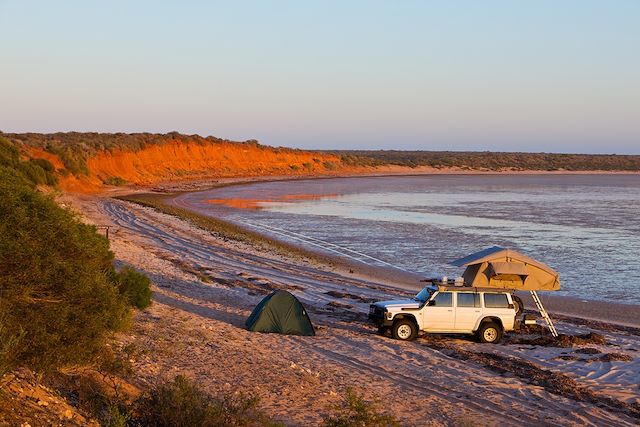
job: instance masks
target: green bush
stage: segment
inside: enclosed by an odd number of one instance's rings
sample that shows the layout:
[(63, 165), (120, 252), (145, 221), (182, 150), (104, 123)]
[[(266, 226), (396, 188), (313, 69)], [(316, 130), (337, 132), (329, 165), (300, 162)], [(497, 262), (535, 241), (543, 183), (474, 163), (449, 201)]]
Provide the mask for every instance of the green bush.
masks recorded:
[(236, 396), (227, 396), (222, 399), (218, 399), (204, 391), (196, 384), (184, 376), (178, 376), (171, 382), (162, 384), (150, 390), (138, 400), (135, 406), (136, 419), (141, 425), (164, 427), (201, 426), (231, 427), (270, 426), (276, 425), (258, 408), (259, 399), (255, 397), (246, 397), (241, 394)]
[(33, 185), (12, 169), (0, 166), (0, 263), (0, 318), (4, 319), (1, 338), (22, 336), (4, 358), (13, 362), (11, 367), (18, 363), (39, 372), (50, 372), (60, 367), (87, 362), (100, 352), (110, 332), (121, 329), (127, 325), (130, 316), (129, 307), (112, 281), (113, 271), (112, 263), (113, 255), (109, 250), (108, 241), (91, 226), (82, 223), (69, 211), (61, 208), (50, 198), (33, 189)]
[(120, 293), (128, 299), (129, 304), (139, 309), (143, 309), (149, 307), (151, 304), (152, 292), (150, 288), (150, 279), (145, 275), (130, 267), (124, 267), (120, 272), (116, 274), (116, 281)]
[(351, 389), (348, 389), (343, 404), (337, 408), (338, 414), (325, 418), (322, 427), (392, 427), (399, 426), (399, 423), (393, 416), (379, 413), (376, 407), (373, 403), (366, 402), (362, 397), (358, 395)]

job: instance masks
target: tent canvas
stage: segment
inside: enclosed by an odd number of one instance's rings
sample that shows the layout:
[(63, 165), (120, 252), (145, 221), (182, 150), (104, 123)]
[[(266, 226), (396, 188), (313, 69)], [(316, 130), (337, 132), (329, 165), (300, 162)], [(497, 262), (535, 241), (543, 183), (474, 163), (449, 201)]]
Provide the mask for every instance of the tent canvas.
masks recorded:
[(555, 270), (540, 262), (511, 249), (496, 246), (477, 252), (452, 262), (454, 266), (466, 267), (463, 277), (466, 285), (475, 287), (489, 287), (520, 290), (556, 290), (560, 289), (559, 275)]
[(277, 333), (286, 334), (311, 336), (315, 335), (314, 328), (304, 307), (297, 298), (287, 291), (281, 290), (277, 290), (264, 298), (254, 309), (245, 324), (248, 329), (255, 332)]

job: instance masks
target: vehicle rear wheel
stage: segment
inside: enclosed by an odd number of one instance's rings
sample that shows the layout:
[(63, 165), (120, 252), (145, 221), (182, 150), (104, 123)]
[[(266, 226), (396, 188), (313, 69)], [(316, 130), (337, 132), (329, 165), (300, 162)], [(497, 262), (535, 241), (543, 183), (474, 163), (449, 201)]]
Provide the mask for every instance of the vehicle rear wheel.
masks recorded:
[(414, 322), (404, 319), (396, 321), (393, 325), (392, 330), (392, 335), (394, 339), (409, 341), (413, 341), (417, 338), (418, 332), (417, 328)]
[(524, 310), (524, 304), (521, 298), (517, 296), (513, 295), (512, 294), (512, 299), (515, 307), (516, 309), (516, 316), (517, 320), (520, 317)]
[(490, 343), (494, 344), (499, 342), (502, 337), (502, 330), (500, 326), (494, 322), (490, 321), (482, 324), (478, 331), (478, 340), (483, 343)]

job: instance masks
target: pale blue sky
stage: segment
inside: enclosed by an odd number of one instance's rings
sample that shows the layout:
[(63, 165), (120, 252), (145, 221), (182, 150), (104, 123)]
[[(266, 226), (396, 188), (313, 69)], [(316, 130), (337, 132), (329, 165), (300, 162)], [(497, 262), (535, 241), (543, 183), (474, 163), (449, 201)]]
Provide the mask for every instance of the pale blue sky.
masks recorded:
[(0, 131), (176, 131), (238, 139), (257, 139), (266, 144), (313, 148), (371, 148), (640, 153), (640, 1), (506, 1), (141, 1), (52, 1), (0, 0)]

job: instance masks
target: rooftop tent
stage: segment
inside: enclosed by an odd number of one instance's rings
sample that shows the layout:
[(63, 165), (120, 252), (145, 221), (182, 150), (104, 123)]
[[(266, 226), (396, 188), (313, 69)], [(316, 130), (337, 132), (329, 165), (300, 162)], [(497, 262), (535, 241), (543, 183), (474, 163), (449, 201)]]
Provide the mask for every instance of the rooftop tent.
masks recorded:
[(298, 335), (314, 336), (315, 332), (307, 313), (303, 306), (297, 298), (287, 291), (281, 290), (276, 290), (262, 300), (254, 309), (245, 324), (248, 330), (256, 332), (276, 333)]
[(511, 249), (495, 246), (478, 252), (452, 262), (453, 266), (466, 267), (463, 277), (467, 286), (482, 287), (490, 287), (519, 290), (560, 290), (559, 274), (548, 266)]

